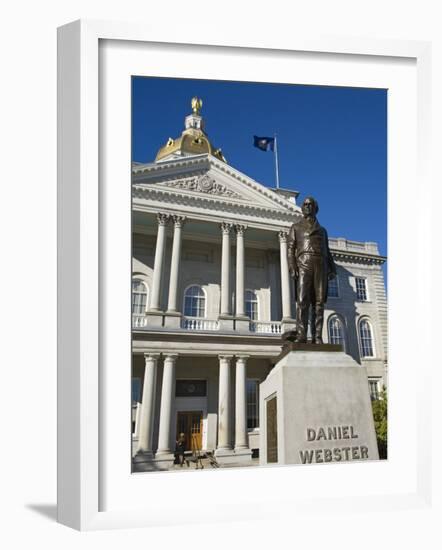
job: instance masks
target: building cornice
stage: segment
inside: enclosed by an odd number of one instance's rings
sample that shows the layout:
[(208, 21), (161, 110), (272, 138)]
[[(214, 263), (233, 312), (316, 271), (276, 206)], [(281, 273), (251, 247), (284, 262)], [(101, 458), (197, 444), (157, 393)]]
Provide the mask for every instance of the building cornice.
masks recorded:
[(331, 248), (330, 250), (334, 259), (343, 262), (352, 263), (356, 263), (375, 264), (380, 265), (384, 264), (387, 259), (385, 256), (376, 255), (368, 253), (363, 253), (346, 251), (338, 250)]
[(281, 352), (282, 346), (282, 341), (280, 337), (273, 337), (254, 335), (233, 335), (219, 332), (215, 333), (201, 333), (181, 331), (149, 330), (136, 329), (132, 330), (133, 353), (143, 353), (146, 349), (164, 351), (167, 345), (167, 353), (172, 350), (176, 350), (181, 355), (197, 355), (210, 356), (221, 353), (236, 355), (242, 355), (246, 354), (256, 357), (277, 358)]
[(137, 204), (136, 200), (145, 200), (149, 202), (153, 200), (159, 201), (167, 205), (175, 205), (179, 207), (185, 206), (194, 209), (217, 211), (224, 213), (228, 213), (238, 216), (246, 214), (253, 217), (288, 223), (294, 223), (298, 213), (295, 211), (278, 209), (249, 203), (212, 195), (204, 195), (193, 192), (177, 191), (172, 188), (162, 188), (151, 186), (148, 187), (134, 184), (132, 196), (134, 200), (133, 207), (136, 210), (145, 210), (142, 204)]

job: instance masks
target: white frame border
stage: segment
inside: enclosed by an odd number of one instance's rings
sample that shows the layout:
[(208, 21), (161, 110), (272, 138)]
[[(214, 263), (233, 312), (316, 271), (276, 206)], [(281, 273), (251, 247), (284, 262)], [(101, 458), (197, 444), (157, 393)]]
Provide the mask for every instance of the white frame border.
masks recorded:
[[(314, 38), (302, 36), (288, 37), (280, 36), (269, 45), (262, 39), (251, 40), (242, 36), (214, 41), (208, 33), (199, 35), (200, 41), (190, 40), (186, 29), (173, 29), (168, 36), (161, 30), (139, 24), (95, 21), (76, 21), (58, 29), (58, 319), (58, 522), (82, 530), (153, 525), (142, 510), (99, 512), (99, 338), (100, 334), (99, 319), (99, 179), (98, 163), (99, 157), (98, 121), (99, 105), (99, 43), (100, 39), (251, 48), (414, 58), (417, 64), (418, 94), (418, 176), (423, 188), (430, 189), (428, 158), (430, 143), (431, 98), (430, 89), (431, 45), (427, 42), (372, 39), (336, 36)], [(422, 365), (418, 385), (418, 446), (428, 451), (418, 454), (417, 493), (408, 496), (399, 495), (340, 500), (341, 511), (352, 510), (356, 505), (362, 511), (379, 510), (383, 507), (408, 508), (427, 506), (431, 500), (431, 449), (429, 444), (431, 404), (425, 389), (430, 387), (430, 364)], [(317, 500), (303, 504), (303, 511), (327, 509), (331, 503)], [(422, 267), (418, 273), (424, 290), (431, 287), (431, 272)], [(423, 334), (421, 345), (430, 345), (431, 334)], [(430, 258), (428, 242), (423, 253), (426, 259)], [(431, 318), (429, 305), (425, 316)], [(427, 229), (431, 228), (431, 220), (427, 219)]]

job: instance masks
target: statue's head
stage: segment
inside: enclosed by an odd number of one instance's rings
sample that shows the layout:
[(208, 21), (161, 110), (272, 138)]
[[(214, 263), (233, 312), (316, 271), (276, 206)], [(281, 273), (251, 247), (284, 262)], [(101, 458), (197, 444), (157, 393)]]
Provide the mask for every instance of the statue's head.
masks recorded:
[(306, 197), (302, 205), (301, 209), (304, 216), (305, 217), (315, 217), (317, 214), (319, 210), (319, 206), (317, 201), (312, 197)]

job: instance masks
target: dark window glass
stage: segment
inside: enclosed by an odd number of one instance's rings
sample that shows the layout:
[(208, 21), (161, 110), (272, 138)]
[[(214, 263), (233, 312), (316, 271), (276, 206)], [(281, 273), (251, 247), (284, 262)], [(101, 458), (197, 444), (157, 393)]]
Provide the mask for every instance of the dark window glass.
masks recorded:
[(176, 380), (176, 397), (205, 397), (207, 394), (207, 380)]
[(338, 277), (333, 278), (335, 279), (330, 279), (328, 282), (328, 297), (337, 298), (339, 297), (339, 292)]
[(367, 292), (366, 279), (364, 278), (356, 277), (356, 288), (357, 300), (360, 301), (367, 301)]

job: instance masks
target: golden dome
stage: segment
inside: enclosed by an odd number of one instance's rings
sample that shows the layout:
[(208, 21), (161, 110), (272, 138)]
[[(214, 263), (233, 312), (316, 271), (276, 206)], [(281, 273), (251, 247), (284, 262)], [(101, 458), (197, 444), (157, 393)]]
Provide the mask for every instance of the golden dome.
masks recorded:
[(180, 156), (188, 156), (208, 153), (212, 155), (223, 162), (227, 162), (222, 153), (221, 149), (213, 147), (204, 131), (204, 121), (200, 115), (200, 110), (202, 106), (202, 100), (196, 97), (191, 100), (192, 114), (188, 115), (185, 120), (185, 129), (180, 137), (175, 139), (169, 138), (166, 144), (160, 148), (156, 156), (155, 161), (159, 161), (173, 154), (177, 154)]

